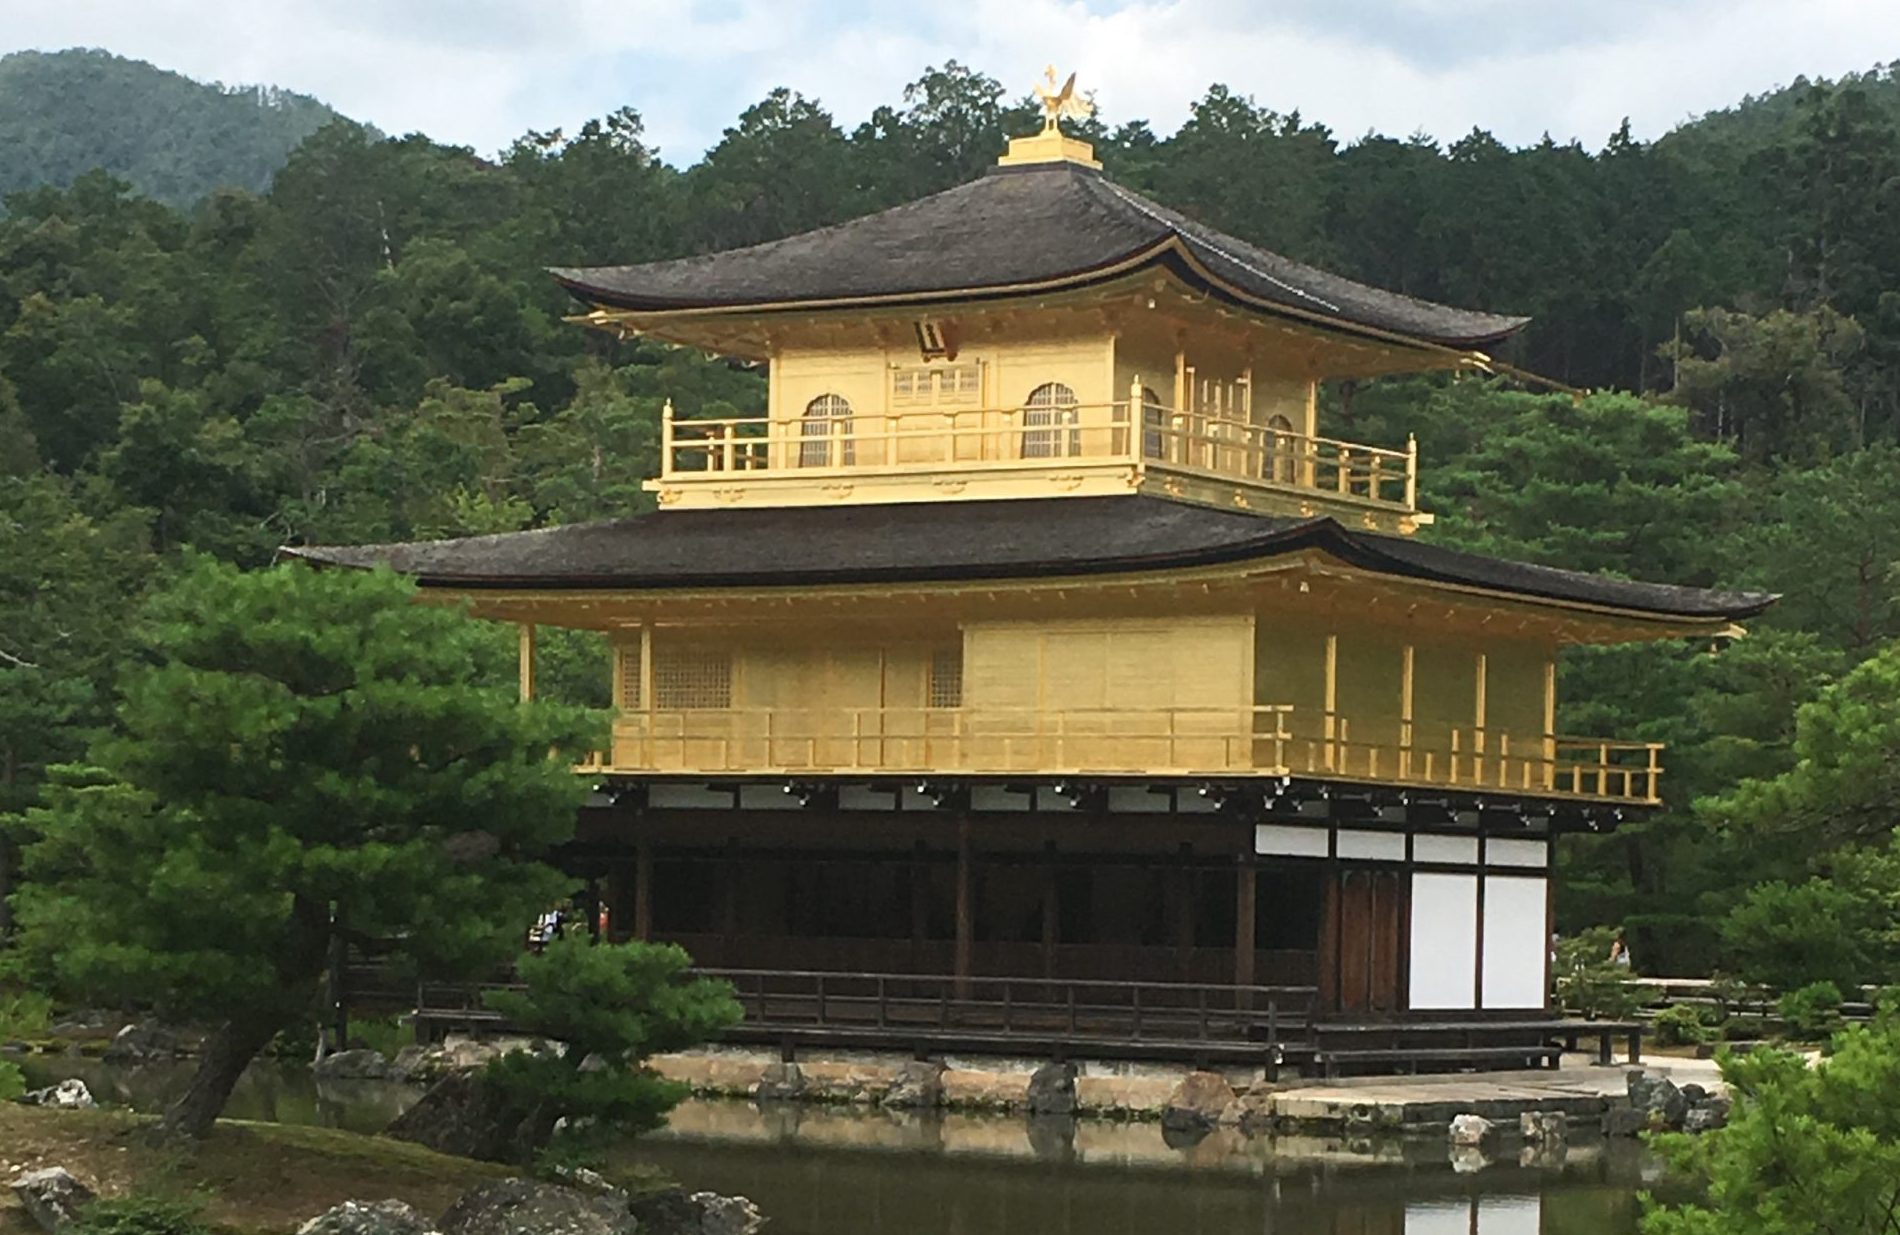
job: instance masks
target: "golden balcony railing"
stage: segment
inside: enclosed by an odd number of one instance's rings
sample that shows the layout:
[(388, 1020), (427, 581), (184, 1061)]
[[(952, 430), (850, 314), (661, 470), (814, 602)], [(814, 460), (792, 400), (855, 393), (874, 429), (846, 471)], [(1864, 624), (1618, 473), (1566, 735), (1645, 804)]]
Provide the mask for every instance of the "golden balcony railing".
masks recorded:
[(1101, 464), (1147, 472), (1195, 475), (1405, 513), (1416, 511), (1417, 445), (1395, 450), (1297, 433), (1290, 428), (1135, 401), (1055, 407), (921, 409), (827, 417), (688, 419), (677, 417), (669, 404), (663, 413), (660, 487), (696, 482), (732, 484), (738, 477), (828, 479), (851, 476), (958, 471), (1029, 471), (1067, 465)]
[(1363, 718), (1355, 737), (1353, 717), (1307, 713), (1304, 726), (1290, 705), (1265, 705), (1239, 708), (1138, 708), (1055, 711), (995, 708), (665, 709), (623, 712), (614, 723), (612, 750), (591, 754), (577, 770), (595, 773), (782, 774), (929, 773), (1124, 775), (1287, 775), (1647, 804), (1659, 802), (1661, 744), (1538, 735), (1527, 739), (1476, 728), (1454, 728), (1420, 741), (1394, 718)]

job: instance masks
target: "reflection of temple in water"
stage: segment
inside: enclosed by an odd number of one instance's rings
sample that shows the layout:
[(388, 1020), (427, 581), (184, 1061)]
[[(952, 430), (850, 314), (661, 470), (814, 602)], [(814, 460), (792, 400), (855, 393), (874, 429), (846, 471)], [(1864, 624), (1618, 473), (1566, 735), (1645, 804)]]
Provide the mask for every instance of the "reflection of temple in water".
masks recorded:
[(1366, 1231), (1369, 1235), (1376, 1230), (1403, 1231), (1404, 1235), (1542, 1235), (1544, 1199), (1541, 1195), (1524, 1196), (1473, 1196), (1457, 1200), (1409, 1202), (1404, 1206), (1401, 1226), (1387, 1228), (1370, 1225), (1345, 1229)]

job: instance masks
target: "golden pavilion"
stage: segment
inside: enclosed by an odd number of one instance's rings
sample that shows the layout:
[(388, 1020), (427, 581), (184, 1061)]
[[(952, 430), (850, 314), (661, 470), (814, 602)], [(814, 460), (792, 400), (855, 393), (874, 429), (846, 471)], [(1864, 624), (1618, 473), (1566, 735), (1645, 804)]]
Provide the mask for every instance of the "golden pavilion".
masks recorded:
[(1322, 381), (1476, 368), (1527, 319), (1451, 308), (1368, 287), (1230, 238), (1115, 183), (1055, 118), (1049, 121), (976, 181), (863, 219), (749, 248), (635, 266), (556, 270), (591, 326), (760, 362), (770, 376), (765, 415), (713, 420), (664, 416), (656, 511), (605, 522), (437, 542), (287, 550), (317, 564), (390, 565), (479, 616), (520, 625), (522, 692), (532, 693), (537, 627), (599, 630), (614, 646), (612, 742), (578, 769), (597, 786), (569, 859), (606, 905), (612, 934), (675, 941), (741, 987), (753, 1036), (772, 1042), (1256, 1059), (1306, 1056), (1327, 1066), (1547, 1062), (1559, 1022), (1550, 1010), (1550, 844), (1564, 830), (1605, 828), (1661, 799), (1664, 763), (1656, 744), (1558, 733), (1558, 655), (1566, 646), (1727, 635), (1773, 597), (1622, 580), (1476, 556), (1419, 541), (1418, 454), (1328, 437), (1318, 413)]

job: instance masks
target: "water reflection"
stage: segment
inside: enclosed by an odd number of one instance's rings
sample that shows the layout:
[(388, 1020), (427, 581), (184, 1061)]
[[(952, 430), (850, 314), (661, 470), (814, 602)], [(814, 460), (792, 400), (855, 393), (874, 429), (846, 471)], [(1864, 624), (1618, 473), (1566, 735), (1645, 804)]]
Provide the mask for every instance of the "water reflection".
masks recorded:
[[(922, 1115), (858, 1108), (693, 1100), (677, 1109), (666, 1131), (620, 1147), (619, 1160), (658, 1165), (688, 1186), (749, 1195), (772, 1217), (772, 1235), (1367, 1235), (1630, 1235), (1637, 1227), (1636, 1188), (1647, 1185), (1648, 1162), (1630, 1142), (1586, 1142), (1552, 1154), (1510, 1152), (1502, 1160), (1450, 1156), (1442, 1139), (1247, 1138), (1225, 1129), (1183, 1142), (1152, 1124), (940, 1112)], [(377, 1131), (415, 1098), (414, 1088), (371, 1081), (316, 1085), (305, 1068), (259, 1065), (245, 1075), (227, 1112), (233, 1117)], [(89, 1060), (33, 1058), (25, 1062), (36, 1084), (78, 1074), (104, 1100), (150, 1111), (181, 1090), (191, 1070), (184, 1062), (129, 1068)]]

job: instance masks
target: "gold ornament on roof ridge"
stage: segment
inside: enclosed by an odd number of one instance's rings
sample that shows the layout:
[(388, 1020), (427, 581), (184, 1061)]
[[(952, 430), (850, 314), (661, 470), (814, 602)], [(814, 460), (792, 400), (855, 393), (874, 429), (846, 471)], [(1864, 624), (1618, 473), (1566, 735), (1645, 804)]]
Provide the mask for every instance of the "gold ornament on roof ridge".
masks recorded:
[(1073, 71), (1058, 89), (1056, 85), (1057, 71), (1052, 63), (1045, 68), (1044, 80), (1034, 83), (1034, 91), (1045, 112), (1044, 133), (1059, 132), (1059, 120), (1065, 117), (1078, 120), (1085, 119), (1093, 114), (1094, 106), (1089, 100), (1075, 93), (1077, 74)]
[(1101, 168), (1088, 142), (1066, 135), (1059, 129), (1062, 118), (1080, 120), (1094, 114), (1093, 103), (1076, 92), (1077, 74), (1072, 72), (1059, 86), (1055, 67), (1049, 64), (1044, 71), (1044, 80), (1034, 83), (1034, 93), (1044, 112), (1044, 122), (1040, 131), (1032, 136), (1011, 138), (1008, 151), (998, 160), (1001, 165), (1072, 163), (1091, 168)]

